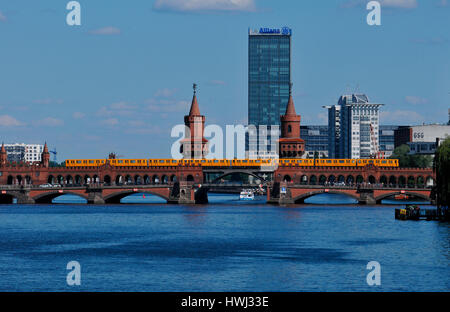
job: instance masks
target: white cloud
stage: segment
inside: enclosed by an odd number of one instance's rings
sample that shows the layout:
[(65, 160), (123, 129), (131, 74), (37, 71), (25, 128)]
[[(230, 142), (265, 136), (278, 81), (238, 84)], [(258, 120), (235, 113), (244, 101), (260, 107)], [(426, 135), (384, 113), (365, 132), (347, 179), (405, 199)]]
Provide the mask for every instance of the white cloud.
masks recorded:
[(13, 117), (9, 115), (0, 115), (0, 126), (7, 127), (19, 126), (24, 125), (24, 124)]
[(33, 122), (34, 125), (37, 126), (54, 127), (61, 126), (64, 124), (64, 121), (56, 118), (50, 117), (49, 117)]
[(407, 103), (415, 105), (421, 104), (425, 104), (428, 103), (428, 99), (417, 96), (406, 96), (405, 99)]
[(380, 3), (382, 7), (401, 8), (406, 9), (410, 9), (415, 8), (419, 5), (418, 4), (417, 0), (381, 0)]
[(155, 97), (170, 97), (174, 95), (176, 93), (177, 89), (174, 89), (164, 88), (159, 90), (155, 93)]
[(72, 116), (74, 119), (81, 119), (85, 117), (85, 114), (81, 112), (74, 112)]
[(114, 126), (118, 124), (119, 123), (118, 119), (114, 118), (110, 118), (110, 119), (103, 120), (102, 119), (101, 124), (108, 126)]
[(147, 109), (153, 112), (160, 112), (164, 113), (177, 112), (189, 112), (190, 102), (186, 101), (159, 100), (151, 99), (146, 101), (148, 105)]
[(225, 81), (219, 80), (212, 80), (211, 79), (210, 84), (215, 85), (224, 85), (226, 84)]
[(113, 103), (110, 105), (101, 107), (97, 113), (98, 116), (108, 117), (109, 116), (128, 116), (133, 114), (135, 109), (138, 108), (134, 105), (132, 105), (127, 102), (123, 101), (119, 102)]
[(254, 0), (156, 0), (154, 4), (153, 9), (159, 11), (172, 11), (185, 12), (208, 11), (252, 11), (255, 9), (255, 5)]
[(89, 31), (90, 34), (99, 35), (119, 35), (121, 32), (122, 31), (118, 28), (112, 26), (109, 26), (105, 27)]
[(439, 0), (437, 6), (440, 7), (445, 7), (449, 5), (449, 1), (447, 0)]
[(64, 101), (60, 99), (46, 98), (44, 99), (42, 99), (34, 100), (33, 103), (38, 104), (44, 105), (57, 104), (62, 104), (63, 102)]
[[(418, 7), (418, 3), (417, 0), (378, 0), (380, 3), (382, 8), (386, 8), (407, 9), (413, 9)], [(365, 9), (367, 2), (368, 4), (368, 0), (347, 0), (340, 5), (341, 8), (345, 8), (364, 7)]]
[(7, 20), (6, 16), (1, 12), (3, 11), (0, 11), (0, 22), (6, 22)]
[(406, 110), (397, 110), (395, 111), (384, 111), (380, 112), (380, 122), (383, 124), (393, 123), (394, 124), (417, 124), (425, 122), (423, 116), (418, 113), (414, 111)]

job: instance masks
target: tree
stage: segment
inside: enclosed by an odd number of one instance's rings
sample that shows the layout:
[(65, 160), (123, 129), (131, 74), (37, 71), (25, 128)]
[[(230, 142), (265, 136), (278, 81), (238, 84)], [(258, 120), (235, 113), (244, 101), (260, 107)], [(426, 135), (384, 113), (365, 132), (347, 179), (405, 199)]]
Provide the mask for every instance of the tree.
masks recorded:
[(436, 175), (436, 188), (437, 204), (441, 206), (449, 206), (450, 198), (450, 138), (446, 138), (441, 144), (436, 151), (434, 164)]
[(396, 148), (390, 158), (399, 160), (399, 167), (420, 168), (431, 168), (432, 166), (433, 160), (432, 156), (426, 155), (420, 155), (416, 154), (410, 155), (410, 147), (405, 144)]

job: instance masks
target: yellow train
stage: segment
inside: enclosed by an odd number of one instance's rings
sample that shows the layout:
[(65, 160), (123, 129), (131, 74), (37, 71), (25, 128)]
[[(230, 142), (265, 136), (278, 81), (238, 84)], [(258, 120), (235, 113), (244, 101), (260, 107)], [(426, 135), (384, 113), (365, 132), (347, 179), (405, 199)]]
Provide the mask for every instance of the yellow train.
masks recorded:
[(108, 164), (115, 167), (162, 167), (192, 166), (213, 167), (250, 167), (281, 166), (305, 166), (328, 167), (359, 167), (369, 165), (380, 167), (398, 167), (398, 159), (277, 159), (234, 159), (230, 160), (226, 159), (183, 159), (179, 160), (171, 159), (70, 159), (65, 161), (65, 167), (98, 167)]

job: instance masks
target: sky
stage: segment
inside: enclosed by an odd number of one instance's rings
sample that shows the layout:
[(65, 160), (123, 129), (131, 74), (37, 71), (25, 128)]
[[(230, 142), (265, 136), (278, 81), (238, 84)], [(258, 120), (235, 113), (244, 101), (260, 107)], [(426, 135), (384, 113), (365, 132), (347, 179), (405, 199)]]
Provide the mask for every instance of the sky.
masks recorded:
[(69, 26), (66, 22), (68, 0), (18, 1), (0, 0), (0, 140), (5, 142), (48, 143), (49, 147), (58, 151), (58, 161), (70, 158), (106, 158), (109, 152), (128, 158), (169, 157), (172, 144), (178, 139), (170, 136), (172, 127), (183, 122), (183, 117), (188, 113), (192, 94), (192, 83), (198, 83), (198, 100), (201, 112), (206, 116), (206, 124), (229, 125), (247, 123), (247, 90), (248, 28), (272, 27), (279, 28), (286, 26), (292, 28), (292, 69), (293, 95), (297, 113), (302, 115), (302, 125), (327, 124), (327, 112), (321, 106), (336, 104), (340, 95), (356, 92), (366, 93), (371, 101), (384, 104), (380, 119), (381, 124), (399, 124), (446, 123), (450, 100), (450, 0), (381, 0), (381, 26), (369, 26), (366, 21), (368, 0), (163, 0), (105, 1), (81, 0), (81, 26)]

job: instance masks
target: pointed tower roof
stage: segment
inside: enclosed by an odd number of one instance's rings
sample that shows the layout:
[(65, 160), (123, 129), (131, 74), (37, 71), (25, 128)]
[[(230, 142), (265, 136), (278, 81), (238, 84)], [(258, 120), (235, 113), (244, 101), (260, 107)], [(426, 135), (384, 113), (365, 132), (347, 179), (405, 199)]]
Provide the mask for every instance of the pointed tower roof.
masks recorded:
[(45, 143), (43, 153), (49, 153), (46, 141)]
[(196, 96), (196, 90), (197, 86), (194, 82), (193, 87), (194, 92), (193, 97), (189, 114), (189, 116), (200, 116), (200, 112)]
[(1, 151), (0, 152), (2, 153), (6, 153), (6, 148), (5, 150), (4, 142), (2, 142)]
[(295, 110), (295, 106), (293, 101), (292, 92), (292, 83), (290, 83), (289, 93), (289, 97), (288, 104), (286, 108), (285, 116), (295, 116), (297, 115)]

